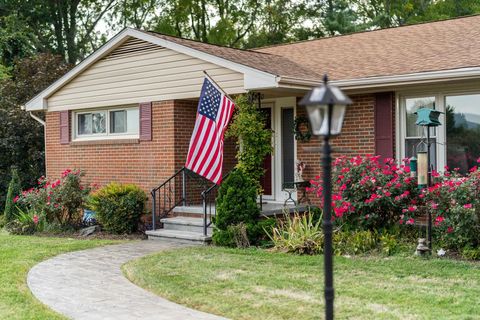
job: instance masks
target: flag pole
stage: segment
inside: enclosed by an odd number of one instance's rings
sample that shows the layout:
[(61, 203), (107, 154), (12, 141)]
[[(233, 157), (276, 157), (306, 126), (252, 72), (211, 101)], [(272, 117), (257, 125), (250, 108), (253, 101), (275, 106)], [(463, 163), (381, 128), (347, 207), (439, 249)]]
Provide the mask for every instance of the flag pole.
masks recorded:
[(203, 72), (207, 78), (208, 78), (214, 83), (217, 88), (223, 92), (225, 96), (233, 102), (235, 100), (227, 94), (219, 85), (207, 72), (206, 70), (203, 70)]

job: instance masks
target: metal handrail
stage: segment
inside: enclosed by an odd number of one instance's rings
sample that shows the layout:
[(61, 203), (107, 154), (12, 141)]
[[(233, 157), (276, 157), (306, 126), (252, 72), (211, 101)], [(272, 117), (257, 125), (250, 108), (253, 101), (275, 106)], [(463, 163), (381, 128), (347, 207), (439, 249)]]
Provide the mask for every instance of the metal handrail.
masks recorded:
[[(212, 223), (212, 208), (211, 193), (219, 187), (216, 183), (210, 187), (206, 189), (201, 193), (203, 210), (203, 234), (206, 238), (208, 228)], [(228, 176), (231, 172), (230, 170), (229, 172), (222, 177), (222, 181), (224, 181)]]
[[(165, 216), (169, 213), (177, 206), (182, 202), (185, 206), (186, 200), (186, 179), (185, 172), (186, 168), (182, 167), (169, 178), (157, 187), (151, 190), (151, 194), (152, 198), (152, 230), (156, 230), (157, 204), (157, 192), (160, 198), (163, 189), (163, 207), (159, 201), (159, 211), (163, 211), (159, 217), (160, 218)], [(178, 175), (182, 174), (182, 195), (180, 200), (175, 202), (174, 202), (172, 206), (172, 192), (174, 201), (175, 201), (175, 189), (172, 191), (171, 184), (173, 180), (175, 183), (175, 179)], [(168, 187), (168, 195), (167, 192), (167, 185)], [(167, 205), (167, 198), (168, 200), (168, 208)]]
[[(152, 230), (156, 230), (157, 221), (157, 217), (160, 219), (167, 216), (171, 212), (178, 206), (181, 204), (186, 207), (187, 203), (187, 177), (193, 178), (196, 180), (200, 180), (204, 187), (206, 189), (207, 180), (191, 171), (185, 167), (183, 167), (177, 171), (170, 177), (157, 187), (151, 190), (152, 202)], [(178, 191), (177, 187), (180, 182), (177, 183), (176, 179), (180, 174), (182, 175), (181, 186), (181, 197), (177, 202)], [(209, 187), (207, 190), (209, 190), (213, 187)], [(157, 204), (157, 195), (159, 201)], [(162, 194), (163, 196), (163, 204), (162, 201)]]

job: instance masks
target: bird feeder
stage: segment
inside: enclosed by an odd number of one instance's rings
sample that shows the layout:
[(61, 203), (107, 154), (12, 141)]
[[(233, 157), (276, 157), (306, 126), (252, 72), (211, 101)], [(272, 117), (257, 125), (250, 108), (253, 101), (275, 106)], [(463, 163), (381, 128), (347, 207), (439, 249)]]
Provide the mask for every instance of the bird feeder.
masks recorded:
[[(426, 141), (422, 140), (417, 147), (417, 175), (418, 187), (421, 188), (430, 187), (431, 183), (431, 175), (430, 152), (430, 128), (439, 126), (440, 124), (439, 117), (442, 112), (428, 108), (420, 108), (415, 113), (417, 116), (416, 125), (426, 127), (427, 136)], [(428, 241), (428, 248), (431, 252), (432, 246), (432, 219), (431, 212), (428, 210), (428, 225), (427, 229)], [(419, 248), (417, 248), (417, 253), (423, 249), (419, 239)]]
[(422, 140), (417, 147), (417, 160), (416, 160), (418, 188), (422, 189), (426, 187), (428, 183), (429, 163), (428, 144)]
[(416, 125), (420, 126), (435, 127), (441, 125), (440, 120), (439, 122), (439, 117), (442, 112), (433, 109), (427, 108), (420, 108), (422, 109), (418, 109), (415, 113), (417, 116)]

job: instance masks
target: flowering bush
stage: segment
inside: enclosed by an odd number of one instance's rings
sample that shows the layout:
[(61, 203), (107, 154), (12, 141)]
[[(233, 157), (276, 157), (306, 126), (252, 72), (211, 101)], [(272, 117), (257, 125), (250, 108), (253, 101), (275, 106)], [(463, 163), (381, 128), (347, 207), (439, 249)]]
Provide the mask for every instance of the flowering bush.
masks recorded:
[[(480, 172), (477, 166), (470, 169), (468, 174), (463, 176), (458, 173), (459, 169), (450, 170), (446, 168), (443, 174), (432, 172), (432, 186), (421, 190), (418, 189), (416, 178), (410, 177), (409, 163), (408, 159), (403, 160), (401, 165), (397, 165), (393, 159), (380, 160), (379, 156), (358, 157), (351, 158), (341, 157), (334, 162), (333, 177), (335, 191), (332, 197), (333, 219), (337, 225), (341, 225), (347, 229), (362, 229), (379, 230), (397, 225), (413, 225), (420, 216), (424, 215), (428, 212), (432, 213), (435, 241), (440, 241), (442, 246), (459, 251), (465, 248), (477, 248), (480, 244)], [(312, 183), (313, 189), (321, 199), (322, 196), (322, 183), (318, 177)]]
[[(333, 179), (335, 191), (332, 197), (333, 218), (336, 222), (344, 225), (344, 227), (354, 229), (361, 228), (374, 230), (392, 226), (402, 220), (403, 209), (415, 211), (418, 203), (417, 197), (418, 193), (416, 181), (410, 175), (408, 160), (404, 160), (401, 165), (397, 165), (394, 159), (380, 160), (380, 156), (372, 156), (348, 158), (344, 156), (336, 159), (333, 165)], [(313, 189), (320, 198), (322, 198), (322, 184), (318, 176), (312, 183)], [(406, 223), (413, 223), (410, 219)]]
[(427, 208), (432, 212), (435, 235), (441, 242), (445, 246), (449, 248), (459, 250), (467, 246), (475, 247), (480, 245), (480, 216), (479, 212), (480, 206), (479, 198), (480, 194), (480, 172), (476, 166), (471, 169), (468, 175), (462, 176), (457, 173), (458, 169), (451, 171), (446, 168), (444, 175), (433, 172), (433, 183), (431, 187), (422, 190), (420, 197), (422, 197)]
[(34, 212), (40, 216), (44, 216), (47, 222), (51, 223), (54, 222), (63, 225), (71, 225), (81, 218), (81, 209), (84, 205), (86, 199), (92, 187), (82, 184), (83, 171), (77, 170), (73, 170), (68, 169), (61, 173), (61, 178), (53, 181), (47, 179), (42, 176), (38, 181), (38, 187), (24, 191), (19, 195), (14, 198), (14, 202), (18, 205)]

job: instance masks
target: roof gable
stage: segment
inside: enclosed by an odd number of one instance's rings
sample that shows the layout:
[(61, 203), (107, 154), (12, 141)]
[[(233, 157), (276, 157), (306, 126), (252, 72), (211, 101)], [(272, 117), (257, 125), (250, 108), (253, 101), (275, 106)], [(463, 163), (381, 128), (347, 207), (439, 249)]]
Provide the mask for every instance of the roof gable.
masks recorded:
[[(243, 74), (243, 91), (251, 89), (268, 88), (276, 87), (278, 80), (277, 75), (260, 70), (247, 65), (226, 59), (220, 56), (216, 56), (204, 50), (202, 51), (182, 43), (172, 41), (171, 37), (160, 37), (155, 34), (128, 28), (120, 32), (100, 48), (89, 56), (70, 71), (36, 96), (25, 105), (27, 111), (44, 110), (48, 108), (48, 100), (59, 90), (67, 85), (77, 77), (85, 72), (96, 63), (110, 54), (114, 54), (108, 59), (114, 59), (115, 56), (120, 54), (124, 56), (128, 54), (135, 54), (135, 48), (130, 46), (116, 51), (115, 50), (123, 45), (128, 39), (135, 38), (154, 45), (158, 47), (172, 50), (176, 52), (202, 60), (208, 63), (223, 67), (239, 73)], [(150, 45), (147, 50), (151, 50), (154, 48)]]
[(244, 84), (244, 74), (158, 45), (135, 38), (130, 37), (115, 49), (83, 71), (47, 98), (48, 111), (57, 111), (93, 108), (135, 104), (147, 101), (158, 101), (175, 99), (198, 98), (200, 93), (205, 71), (229, 94), (245, 93)]

